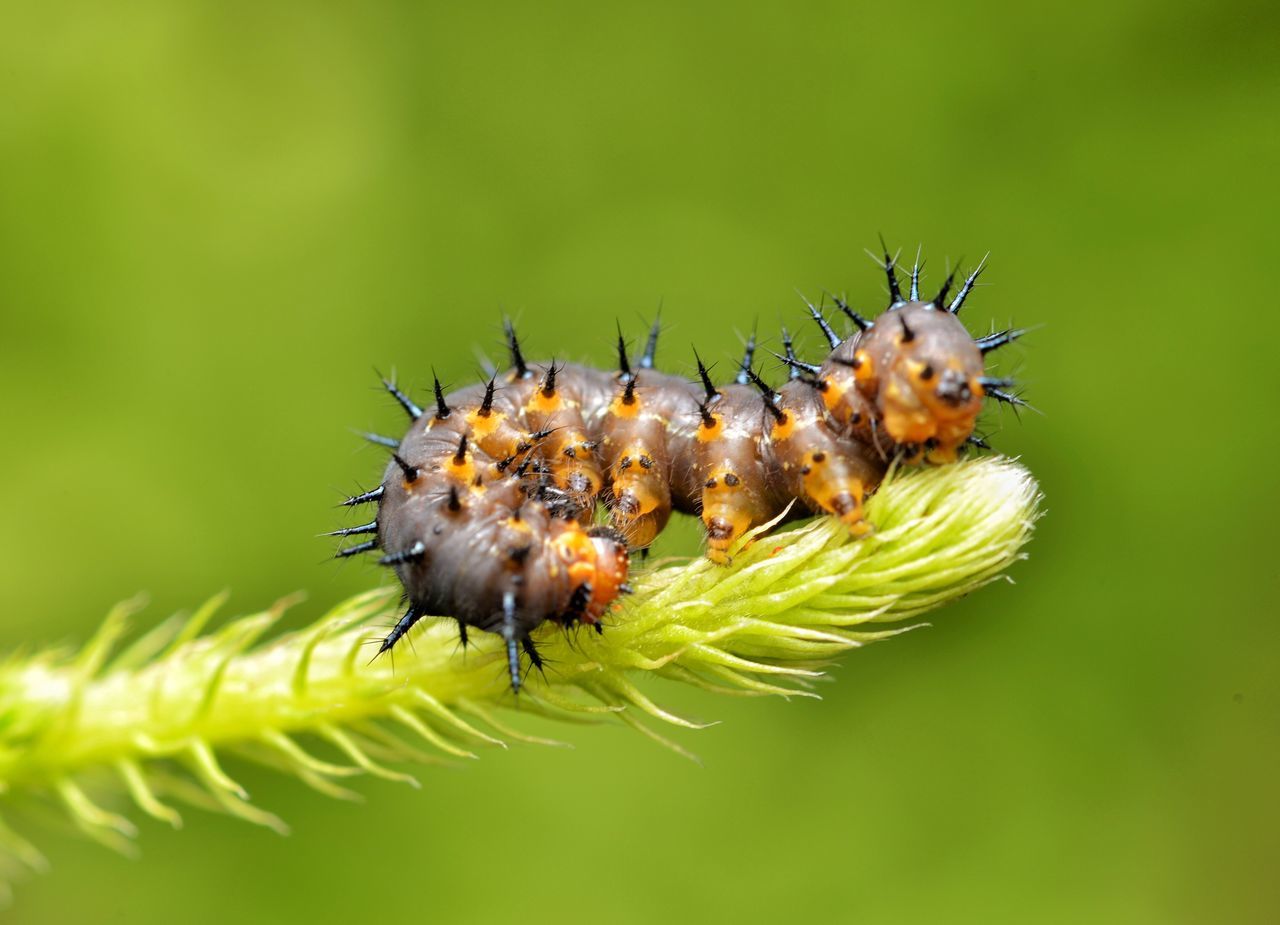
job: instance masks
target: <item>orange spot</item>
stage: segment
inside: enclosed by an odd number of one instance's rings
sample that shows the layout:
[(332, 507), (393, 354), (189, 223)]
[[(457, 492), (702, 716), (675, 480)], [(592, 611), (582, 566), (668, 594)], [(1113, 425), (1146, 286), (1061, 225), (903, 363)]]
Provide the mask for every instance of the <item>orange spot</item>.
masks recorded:
[(490, 411), (487, 415), (482, 415), (478, 409), (467, 414), (466, 418), (472, 437), (478, 442), (482, 441), (494, 433), (506, 416), (499, 412)]
[(773, 440), (778, 441), (784, 441), (790, 438), (793, 434), (796, 428), (795, 415), (784, 412), (783, 419), (779, 421), (775, 419), (772, 427), (771, 434)]
[(554, 393), (549, 397), (539, 388), (530, 397), (526, 405), (527, 411), (537, 412), (547, 415), (560, 411), (564, 404), (558, 393)]
[(559, 534), (554, 541), (554, 546), (560, 558), (567, 566), (571, 576), (580, 581), (588, 581), (593, 567), (594, 551), (590, 537), (579, 528), (570, 527)]
[(824, 380), (828, 387), (820, 392), (824, 403), (828, 411), (834, 411), (841, 403), (848, 390), (847, 385), (835, 377), (829, 377)]
[(471, 455), (468, 453), (461, 462), (457, 461), (456, 456), (451, 455), (447, 460), (445, 468), (449, 474), (463, 484), (469, 484), (473, 482), (476, 474), (475, 469)]
[(874, 363), (869, 353), (864, 350), (858, 350), (855, 354), (853, 359), (854, 376), (856, 381), (861, 384), (869, 382), (875, 378)]
[(642, 403), (638, 395), (633, 394), (630, 404), (624, 401), (625, 395), (620, 395), (614, 398), (609, 407), (609, 413), (619, 418), (629, 419), (634, 418), (639, 414)]
[(897, 401), (889, 401), (885, 403), (884, 420), (885, 429), (897, 443), (920, 443), (933, 436), (934, 428), (931, 418), (923, 409), (908, 407)]

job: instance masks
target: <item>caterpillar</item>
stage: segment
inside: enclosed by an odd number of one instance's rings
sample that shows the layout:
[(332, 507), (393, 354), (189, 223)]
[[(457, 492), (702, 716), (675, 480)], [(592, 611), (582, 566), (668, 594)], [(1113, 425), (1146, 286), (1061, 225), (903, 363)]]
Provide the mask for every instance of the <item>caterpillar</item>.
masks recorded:
[[(365, 435), (393, 451), (379, 486), (344, 500), (346, 506), (378, 505), (376, 518), (326, 535), (372, 537), (337, 550), (339, 559), (373, 551), (397, 573), (408, 608), (376, 650), (387, 653), (425, 614), (452, 614), (465, 648), (470, 629), (502, 635), (512, 691), (521, 690), (521, 652), (536, 669), (544, 664), (530, 633), (547, 621), (603, 631), (602, 616), (628, 588), (629, 553), (647, 549), (675, 511), (701, 516), (710, 559), (728, 564), (735, 541), (752, 528), (781, 515), (833, 514), (856, 535), (865, 534), (864, 502), (895, 458), (906, 464), (947, 464), (966, 446), (987, 446), (973, 431), (985, 399), (1024, 405), (1011, 380), (986, 375), (984, 357), (1026, 333), (1012, 328), (973, 338), (957, 317), (985, 267), (985, 257), (950, 298), (955, 271), (930, 300), (920, 297), (921, 264), (917, 256), (904, 298), (895, 258), (884, 251), (890, 304), (873, 322), (834, 296), (834, 307), (852, 325), (849, 336), (839, 335), (820, 306), (805, 302), (830, 349), (820, 364), (801, 361), (785, 328), (781, 340), (787, 380), (775, 388), (756, 371), (754, 334), (731, 382), (718, 385), (695, 349), (696, 381), (657, 370), (655, 362), (660, 329), (656, 321), (634, 363), (619, 325), (616, 370), (604, 371), (569, 363), (529, 363), (512, 322), (503, 322), (511, 366), (485, 381), (447, 394), (436, 377), (433, 407), (422, 408), (390, 379), (382, 383), (412, 420), (402, 439)], [(594, 523), (601, 505), (608, 523)]]

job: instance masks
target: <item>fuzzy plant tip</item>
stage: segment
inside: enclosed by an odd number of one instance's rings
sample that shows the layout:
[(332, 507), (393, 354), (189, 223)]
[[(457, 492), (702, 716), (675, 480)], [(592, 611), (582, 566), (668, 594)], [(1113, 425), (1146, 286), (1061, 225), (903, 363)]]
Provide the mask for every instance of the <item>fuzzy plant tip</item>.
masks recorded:
[(117, 606), (82, 651), (22, 651), (0, 663), (0, 884), (20, 870), (43, 868), (42, 854), (9, 823), (19, 814), (52, 803), (89, 836), (120, 850), (130, 850), (137, 812), (179, 826), (179, 803), (227, 813), (283, 832), (285, 823), (251, 801), (225, 767), (244, 758), (277, 769), (329, 796), (355, 798), (347, 778), (373, 775), (414, 784), (405, 763), (474, 758), (476, 749), (516, 741), (548, 743), (519, 731), (521, 715), (620, 721), (679, 751), (657, 728), (700, 725), (663, 708), (642, 689), (644, 675), (656, 675), (720, 693), (806, 697), (831, 661), (848, 650), (908, 629), (917, 616), (993, 581), (1021, 556), (1039, 509), (1039, 489), (1025, 467), (991, 456), (944, 467), (893, 472), (867, 506), (874, 532), (856, 539), (834, 518), (819, 518), (778, 533), (766, 526), (742, 538), (728, 567), (700, 559), (655, 565), (634, 581), (635, 592), (606, 616), (604, 633), (565, 631), (548, 622), (536, 634), (546, 665), (528, 674), (518, 696), (509, 687), (502, 639), (475, 632), (464, 649), (452, 619), (423, 620), (392, 654), (372, 657), (397, 615), (398, 588), (384, 587), (345, 600), (302, 631), (269, 635), (290, 602), (210, 628), (223, 598), (139, 633), (130, 633), (133, 604)]

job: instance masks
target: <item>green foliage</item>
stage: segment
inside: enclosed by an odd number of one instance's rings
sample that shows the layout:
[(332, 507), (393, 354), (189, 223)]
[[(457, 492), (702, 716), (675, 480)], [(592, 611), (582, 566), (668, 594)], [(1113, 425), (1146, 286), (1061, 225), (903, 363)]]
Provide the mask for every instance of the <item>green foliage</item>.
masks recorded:
[[(500, 713), (531, 713), (556, 718), (608, 715), (687, 755), (683, 748), (655, 731), (653, 723), (696, 728), (696, 724), (657, 705), (634, 681), (648, 673), (725, 694), (810, 696), (826, 665), (845, 651), (902, 631), (902, 623), (992, 580), (1020, 556), (1036, 515), (1038, 488), (1025, 469), (1007, 460), (991, 458), (891, 477), (869, 504), (875, 533), (856, 542), (830, 517), (775, 535), (762, 528), (745, 538), (728, 569), (701, 559), (680, 566), (654, 568), (636, 580), (637, 592), (610, 615), (606, 634), (566, 634), (548, 623), (537, 638), (550, 664), (516, 696), (509, 691), (498, 637), (479, 633), (465, 653), (458, 646), (453, 621), (428, 621), (389, 657), (370, 662), (371, 647), (395, 615), (398, 588), (382, 587), (346, 600), (304, 630), (261, 641), (291, 602), (208, 630), (223, 597), (215, 598), (186, 620), (170, 619), (121, 647), (134, 605), (117, 606), (79, 654), (51, 651), (13, 655), (0, 670), (0, 789), (6, 802), (37, 797), (59, 804), (82, 831), (118, 850), (129, 850), (134, 827), (127, 817), (101, 805), (124, 792), (141, 811), (176, 826), (182, 823), (173, 801), (222, 811), (285, 833), (285, 823), (254, 804), (222, 765), (230, 755), (277, 769), (331, 797), (352, 797), (343, 781), (365, 773), (416, 784), (396, 767), (406, 762), (476, 757), (471, 749), (514, 741), (547, 742), (521, 733)], [(0, 841), (11, 865), (42, 868), (40, 852), (2, 823)]]

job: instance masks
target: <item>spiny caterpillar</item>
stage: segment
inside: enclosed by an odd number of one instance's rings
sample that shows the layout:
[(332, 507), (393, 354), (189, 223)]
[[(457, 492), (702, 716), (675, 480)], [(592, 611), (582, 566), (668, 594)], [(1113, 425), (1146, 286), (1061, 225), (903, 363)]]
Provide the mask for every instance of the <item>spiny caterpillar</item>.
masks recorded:
[[(837, 297), (834, 305), (854, 326), (850, 337), (837, 334), (819, 307), (805, 303), (831, 349), (818, 365), (799, 360), (786, 329), (781, 336), (788, 381), (774, 389), (754, 369), (755, 337), (751, 336), (733, 382), (718, 386), (695, 350), (696, 382), (656, 370), (657, 323), (634, 365), (619, 327), (617, 370), (607, 372), (567, 363), (530, 364), (510, 321), (504, 323), (511, 368), (448, 396), (436, 378), (433, 409), (422, 409), (390, 380), (382, 382), (413, 421), (402, 439), (367, 435), (393, 451), (381, 485), (344, 501), (347, 506), (378, 504), (377, 517), (329, 536), (371, 535), (375, 538), (338, 550), (339, 558), (377, 550), (403, 583), (408, 608), (377, 649), (387, 653), (424, 614), (451, 614), (465, 647), (469, 628), (502, 634), (512, 690), (521, 688), (521, 649), (535, 668), (543, 662), (529, 634), (548, 619), (568, 628), (582, 623), (602, 632), (601, 618), (627, 586), (630, 549), (646, 549), (676, 510), (702, 517), (710, 559), (728, 564), (735, 539), (782, 514), (833, 513), (857, 536), (867, 532), (862, 503), (895, 458), (908, 464), (952, 462), (965, 445), (986, 446), (973, 432), (984, 398), (1021, 405), (1010, 380), (986, 376), (983, 356), (1025, 333), (1011, 328), (973, 339), (957, 317), (984, 267), (979, 263), (948, 303), (954, 271), (931, 300), (920, 299), (920, 260), (912, 268), (907, 298), (901, 292), (894, 257), (883, 255), (891, 302), (873, 323)], [(604, 504), (609, 523), (595, 526), (597, 505)]]

